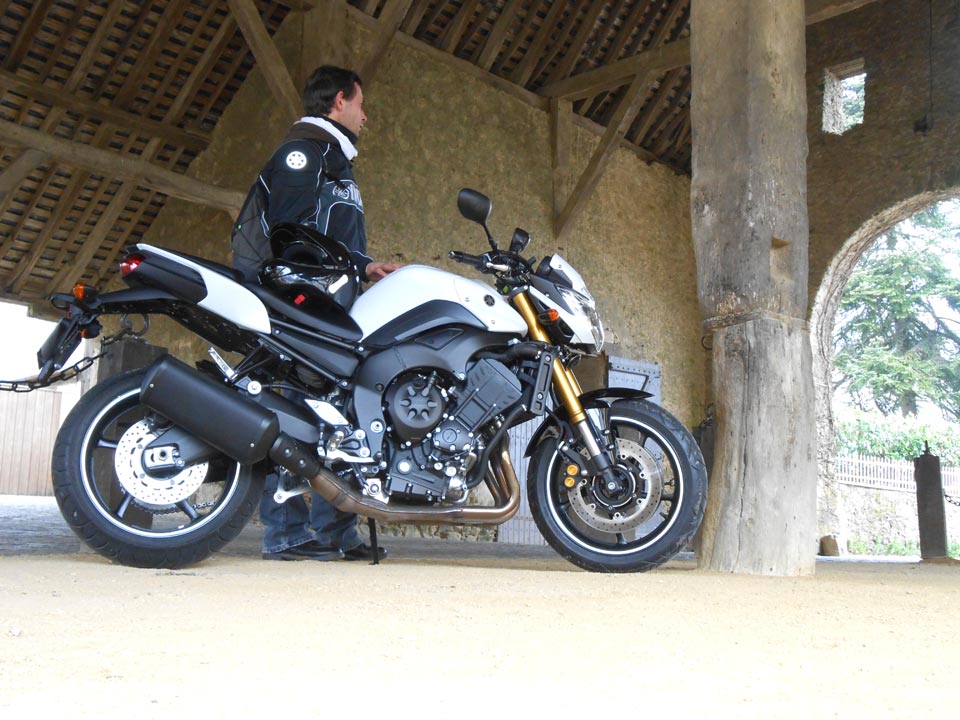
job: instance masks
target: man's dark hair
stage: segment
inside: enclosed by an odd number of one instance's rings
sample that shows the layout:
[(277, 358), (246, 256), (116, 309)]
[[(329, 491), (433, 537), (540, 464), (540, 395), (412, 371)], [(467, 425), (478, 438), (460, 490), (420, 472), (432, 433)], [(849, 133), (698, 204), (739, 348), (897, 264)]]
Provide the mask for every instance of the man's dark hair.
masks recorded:
[(321, 66), (314, 71), (306, 82), (303, 97), (304, 112), (308, 116), (327, 115), (333, 107), (337, 94), (342, 91), (345, 99), (350, 100), (355, 96), (357, 85), (362, 86), (361, 80), (357, 73), (353, 71), (334, 66)]

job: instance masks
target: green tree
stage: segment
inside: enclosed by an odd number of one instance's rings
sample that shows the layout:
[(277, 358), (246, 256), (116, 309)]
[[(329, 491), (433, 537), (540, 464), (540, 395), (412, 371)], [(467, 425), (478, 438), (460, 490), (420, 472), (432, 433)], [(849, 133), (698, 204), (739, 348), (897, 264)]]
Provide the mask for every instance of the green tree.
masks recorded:
[(841, 94), (844, 128), (848, 129), (853, 126), (862, 123), (864, 118), (865, 98), (865, 86), (866, 74), (862, 73), (843, 80), (841, 84), (842, 90)]
[(947, 416), (960, 421), (960, 280), (943, 261), (944, 252), (957, 252), (960, 227), (948, 214), (945, 203), (917, 215), (891, 230), (866, 252), (851, 277), (841, 302), (835, 338), (834, 359), (836, 386), (847, 394), (855, 406), (865, 410), (875, 406), (884, 415), (898, 413), (904, 417), (916, 415), (919, 403), (926, 399), (939, 407)]

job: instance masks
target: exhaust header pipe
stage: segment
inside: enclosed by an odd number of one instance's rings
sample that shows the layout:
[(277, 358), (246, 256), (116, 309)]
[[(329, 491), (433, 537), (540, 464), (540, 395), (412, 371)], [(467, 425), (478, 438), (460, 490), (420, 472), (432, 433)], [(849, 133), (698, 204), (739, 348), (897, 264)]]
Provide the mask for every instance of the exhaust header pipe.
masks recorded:
[(505, 438), (499, 445), (499, 454), (490, 459), (486, 481), (496, 506), (391, 506), (363, 495), (338, 476), (321, 466), (314, 447), (280, 432), (277, 416), (251, 400), (167, 355), (154, 364), (148, 372), (141, 387), (140, 399), (144, 404), (229, 457), (243, 464), (254, 464), (267, 458), (297, 475), (308, 478), (312, 489), (340, 510), (387, 522), (431, 523), (477, 525), (497, 525), (511, 518), (519, 510), (521, 490), (509, 455), (509, 441)]

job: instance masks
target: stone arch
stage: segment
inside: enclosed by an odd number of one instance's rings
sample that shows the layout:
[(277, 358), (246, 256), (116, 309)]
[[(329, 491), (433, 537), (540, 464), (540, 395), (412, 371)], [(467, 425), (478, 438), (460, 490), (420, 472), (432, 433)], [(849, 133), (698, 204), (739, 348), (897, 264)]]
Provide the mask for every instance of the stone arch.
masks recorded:
[[(811, 343), (816, 404), (818, 447), (818, 525), (820, 533), (841, 535), (845, 520), (835, 480), (834, 463), (836, 455), (835, 434), (835, 421), (832, 410), (832, 339), (837, 310), (848, 280), (863, 255), (881, 235), (897, 224), (940, 202), (960, 197), (960, 185), (947, 190), (921, 193), (895, 204), (865, 221), (852, 236), (847, 239), (833, 257), (824, 273), (813, 303), (810, 319)], [(838, 537), (841, 547), (845, 547), (846, 537)]]

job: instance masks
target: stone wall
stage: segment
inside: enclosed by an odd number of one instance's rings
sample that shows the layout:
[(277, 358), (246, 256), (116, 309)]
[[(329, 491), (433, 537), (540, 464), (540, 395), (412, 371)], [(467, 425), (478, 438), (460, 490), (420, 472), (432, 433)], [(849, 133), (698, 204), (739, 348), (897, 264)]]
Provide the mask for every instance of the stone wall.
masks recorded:
[[(842, 246), (871, 220), (917, 196), (960, 193), (960, 4), (953, 0), (879, 0), (858, 10), (809, 27), (807, 34), (809, 159), (808, 164), (808, 189), (810, 228), (810, 293), (812, 299)], [(825, 72), (861, 58), (866, 75), (864, 121), (841, 135), (825, 132), (822, 128)]]
[[(394, 43), (373, 81), (365, 86), (365, 109), (370, 119), (361, 139), (355, 170), (363, 193), (371, 255), (381, 260), (429, 264), (469, 275), (473, 271), (445, 260), (451, 248), (481, 253), (486, 242), (480, 229), (458, 216), (455, 194), (464, 185), (483, 191), (495, 201), (490, 229), (506, 244), (517, 225), (532, 233), (530, 253), (539, 256), (559, 251), (580, 271), (595, 294), (611, 340), (620, 346), (618, 354), (662, 365), (664, 404), (691, 426), (704, 418), (705, 352), (702, 348), (689, 217), (689, 180), (661, 166), (648, 166), (627, 150), (617, 151), (603, 179), (568, 238), (559, 246), (552, 235), (552, 189), (548, 114), (418, 50)], [(287, 129), (259, 72), (253, 71), (218, 124), (211, 147), (190, 166), (191, 176), (244, 190)], [(176, 248), (228, 263), (231, 218), (209, 209), (170, 198), (144, 241)], [(275, 39), (288, 64), (298, 75), (328, 59), (301, 47), (300, 40), (312, 17), (293, 12)], [(202, 354), (205, 348), (173, 325), (160, 323), (151, 340), (185, 356)], [(572, 180), (585, 165), (600, 137), (578, 127), (573, 138)], [(366, 45), (367, 31), (351, 17), (346, 19), (348, 46), (340, 49), (341, 62), (357, 62)]]
[[(860, 541), (880, 547), (891, 545), (919, 546), (918, 514), (916, 493), (910, 491), (882, 490), (843, 484), (838, 484), (845, 521), (841, 536), (850, 542)], [(948, 542), (960, 542), (960, 507), (945, 501)]]
[[(960, 4), (956, 0), (878, 0), (858, 10), (807, 28), (808, 134), (808, 179), (811, 336), (818, 409), (819, 469), (818, 509), (821, 534), (840, 532), (839, 490), (834, 481), (831, 355), (834, 318), (847, 279), (863, 253), (883, 231), (934, 202), (960, 194)], [(840, 135), (823, 130), (825, 90), (831, 83), (828, 73), (861, 65), (866, 74), (864, 121)]]

